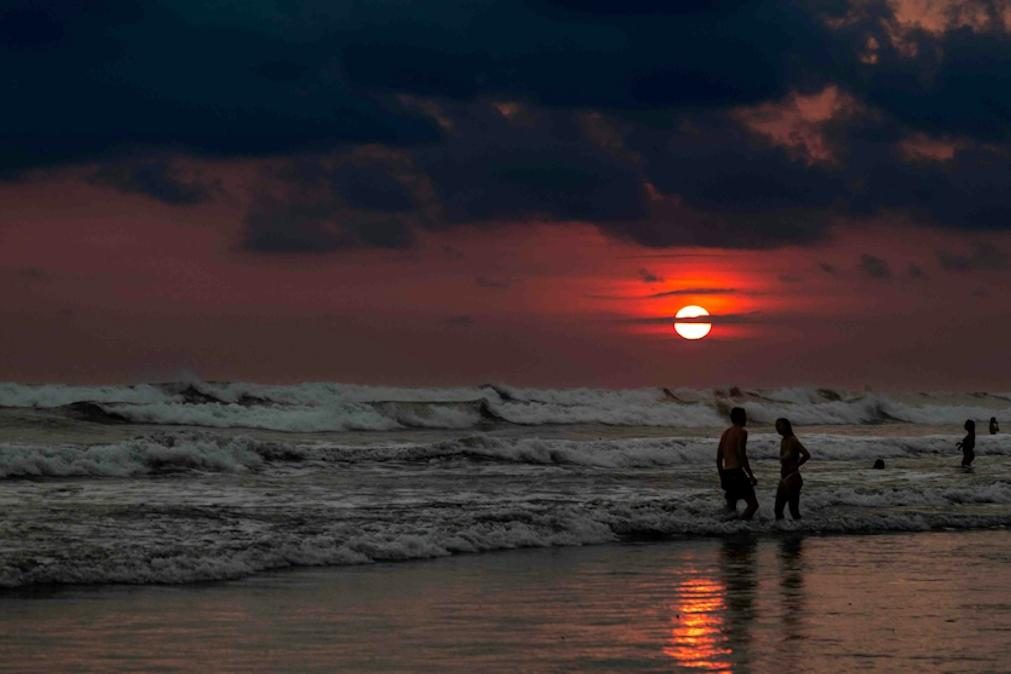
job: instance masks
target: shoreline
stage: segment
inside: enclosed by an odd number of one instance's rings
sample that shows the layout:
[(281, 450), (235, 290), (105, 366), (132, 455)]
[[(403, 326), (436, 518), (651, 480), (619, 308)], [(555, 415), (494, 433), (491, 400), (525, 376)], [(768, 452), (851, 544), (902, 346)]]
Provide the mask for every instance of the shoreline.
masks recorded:
[(1011, 655), (1011, 642), (987, 635), (1011, 632), (1011, 610), (1007, 603), (1011, 572), (1005, 562), (1011, 543), (1006, 531), (851, 536), (852, 544), (841, 547), (837, 537), (802, 535), (771, 537), (744, 536), (650, 543), (521, 550), (426, 560), (417, 564), (389, 563), (337, 568), (290, 569), (229, 582), (179, 586), (75, 587), (23, 597), (0, 593), (0, 672), (83, 671), (418, 671), (659, 671), (699, 669), (773, 671), (783, 668), (828, 674), (870, 664), (884, 670), (966, 667), (971, 671), (996, 671)]
[(770, 530), (745, 529), (719, 534), (679, 535), (663, 537), (643, 536), (591, 543), (567, 545), (527, 546), (455, 553), (444, 555), (398, 559), (382, 559), (338, 564), (298, 565), (272, 567), (233, 577), (212, 578), (178, 582), (145, 582), (41, 583), (10, 587), (0, 586), (0, 598), (34, 598), (38, 596), (55, 596), (66, 593), (122, 589), (161, 588), (210, 588), (267, 579), (275, 575), (322, 572), (339, 572), (346, 569), (397, 567), (433, 563), (447, 560), (480, 558), (519, 553), (532, 554), (574, 550), (587, 550), (628, 547), (774, 541), (803, 538), (821, 539), (892, 537), (897, 536), (985, 534), (995, 532), (1011, 533), (1009, 525), (995, 525), (987, 527), (959, 528), (940, 528), (917, 530), (830, 531), (785, 528)]

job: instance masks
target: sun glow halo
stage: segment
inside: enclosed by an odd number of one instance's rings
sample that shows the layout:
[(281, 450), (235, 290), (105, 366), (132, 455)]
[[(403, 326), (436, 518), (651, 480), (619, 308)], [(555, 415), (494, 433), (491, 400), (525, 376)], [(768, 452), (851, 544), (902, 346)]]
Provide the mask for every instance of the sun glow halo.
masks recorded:
[(683, 319), (696, 319), (701, 317), (705, 317), (710, 315), (706, 309), (697, 305), (688, 305), (678, 310), (675, 316), (674, 325), (674, 329), (682, 338), (690, 340), (698, 340), (704, 338), (710, 333), (712, 326), (711, 322), (702, 322), (682, 320)]

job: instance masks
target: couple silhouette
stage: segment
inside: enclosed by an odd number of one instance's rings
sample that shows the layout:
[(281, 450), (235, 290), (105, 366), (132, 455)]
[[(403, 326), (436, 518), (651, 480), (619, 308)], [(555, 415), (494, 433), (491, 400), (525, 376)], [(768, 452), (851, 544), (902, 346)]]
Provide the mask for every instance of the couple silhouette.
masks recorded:
[[(721, 486), (724, 490), (728, 510), (735, 512), (738, 500), (745, 500), (747, 507), (739, 517), (744, 520), (750, 520), (759, 507), (754, 488), (757, 482), (747, 457), (747, 414), (743, 407), (734, 407), (730, 413), (732, 426), (725, 430), (720, 439), (716, 460)], [(781, 477), (777, 490), (774, 512), (777, 520), (783, 519), (785, 509), (788, 505), (793, 520), (801, 519), (799, 507), (800, 494), (803, 482), (798, 468), (810, 459), (810, 454), (795, 436), (791, 422), (785, 418), (778, 418), (775, 427), (781, 438), (779, 459)]]

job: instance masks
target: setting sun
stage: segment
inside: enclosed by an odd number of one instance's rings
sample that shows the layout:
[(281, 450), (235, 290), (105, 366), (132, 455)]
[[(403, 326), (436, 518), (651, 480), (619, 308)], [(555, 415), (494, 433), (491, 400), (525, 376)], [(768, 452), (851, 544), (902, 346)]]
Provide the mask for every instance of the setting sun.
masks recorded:
[(696, 305), (689, 305), (679, 309), (675, 316), (674, 325), (675, 331), (682, 337), (689, 340), (698, 340), (704, 338), (710, 333), (712, 326), (711, 322), (702, 322), (691, 320), (709, 316), (709, 312), (703, 307)]

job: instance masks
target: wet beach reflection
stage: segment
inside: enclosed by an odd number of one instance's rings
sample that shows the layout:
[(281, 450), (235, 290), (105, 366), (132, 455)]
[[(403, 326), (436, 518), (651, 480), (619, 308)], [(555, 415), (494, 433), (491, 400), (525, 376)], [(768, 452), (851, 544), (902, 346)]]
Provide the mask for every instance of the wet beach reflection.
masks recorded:
[(677, 602), (672, 606), (672, 626), (669, 642), (662, 651), (683, 667), (714, 671), (730, 671), (732, 651), (724, 627), (726, 608), (725, 598), (726, 588), (718, 579), (699, 577), (684, 580), (677, 586)]
[(801, 671), (803, 663), (798, 658), (797, 641), (803, 638), (803, 627), (805, 620), (805, 598), (803, 556), (804, 537), (800, 536), (786, 536), (779, 541), (779, 586), (780, 614), (782, 618), (782, 637), (777, 640), (775, 650), (777, 659), (785, 671)]
[(1011, 583), (1007, 531), (850, 537), (759, 536), (659, 544), (462, 556), (423, 563), (299, 571), (206, 586), (61, 588), (41, 593), (0, 593), (0, 672), (274, 671), (611, 672), (807, 672), (825, 674), (852, 671), (1006, 671), (1011, 657), (1011, 608), (1006, 595)]
[(672, 658), (681, 667), (707, 671), (730, 672), (748, 660), (757, 583), (755, 573), (757, 539), (750, 537), (730, 538), (722, 542), (719, 559), (719, 574), (690, 577), (678, 584), (676, 601), (672, 606), (672, 625), (669, 642), (663, 649), (664, 654)]

